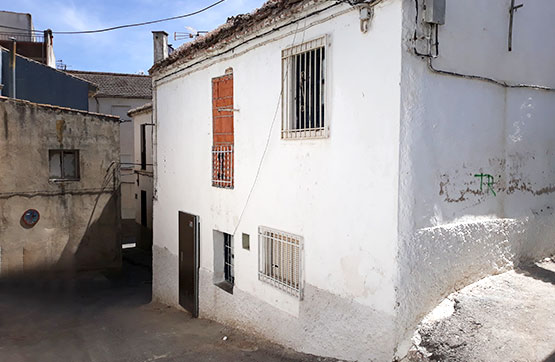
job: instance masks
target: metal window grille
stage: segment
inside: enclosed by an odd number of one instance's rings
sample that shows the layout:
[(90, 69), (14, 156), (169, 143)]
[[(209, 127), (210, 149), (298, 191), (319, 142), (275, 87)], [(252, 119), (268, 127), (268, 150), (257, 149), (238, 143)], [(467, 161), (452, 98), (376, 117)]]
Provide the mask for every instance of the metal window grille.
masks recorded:
[(212, 184), (214, 187), (227, 188), (234, 188), (234, 181), (233, 177), (234, 173), (234, 149), (233, 145), (216, 145), (212, 147)]
[(328, 136), (328, 126), (326, 122), (326, 36), (286, 49), (282, 51), (282, 131), (281, 135), (283, 139), (310, 138), (323, 138)]
[(234, 270), (233, 259), (234, 259), (232, 243), (232, 236), (229, 234), (224, 234), (224, 277), (225, 281), (233, 285), (234, 283)]
[(300, 236), (259, 226), (259, 280), (266, 282), (302, 300), (304, 287), (303, 276), (303, 238)]

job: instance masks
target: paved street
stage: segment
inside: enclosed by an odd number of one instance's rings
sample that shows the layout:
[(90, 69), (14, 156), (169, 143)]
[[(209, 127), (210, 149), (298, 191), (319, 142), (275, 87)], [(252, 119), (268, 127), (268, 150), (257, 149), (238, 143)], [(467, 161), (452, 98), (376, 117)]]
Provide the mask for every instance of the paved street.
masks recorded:
[(165, 306), (151, 303), (151, 277), (149, 269), (143, 265), (146, 259), (132, 249), (127, 249), (123, 272), (110, 274), (94, 273), (81, 274), (75, 277), (57, 278), (43, 276), (22, 280), (3, 280), (0, 284), (0, 361), (10, 362), (31, 361), (73, 362), (82, 361), (324, 361), (325, 359), (300, 354), (266, 342), (211, 321), (191, 318), (187, 314)]

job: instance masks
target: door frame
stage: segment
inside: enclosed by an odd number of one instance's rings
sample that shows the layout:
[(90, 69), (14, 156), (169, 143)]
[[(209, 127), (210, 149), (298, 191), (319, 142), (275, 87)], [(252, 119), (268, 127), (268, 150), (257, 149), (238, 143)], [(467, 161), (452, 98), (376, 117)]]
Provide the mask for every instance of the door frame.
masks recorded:
[[(191, 313), (193, 318), (198, 318), (199, 312), (199, 284), (200, 250), (200, 221), (198, 215), (193, 214), (182, 211), (178, 211), (178, 301), (179, 305)], [(182, 304), (181, 276), (181, 268), (182, 260), (181, 255), (182, 255), (180, 239), (180, 218), (181, 214), (192, 217), (193, 218), (194, 248), (194, 256), (193, 260), (194, 266), (194, 303), (193, 310), (190, 310)]]

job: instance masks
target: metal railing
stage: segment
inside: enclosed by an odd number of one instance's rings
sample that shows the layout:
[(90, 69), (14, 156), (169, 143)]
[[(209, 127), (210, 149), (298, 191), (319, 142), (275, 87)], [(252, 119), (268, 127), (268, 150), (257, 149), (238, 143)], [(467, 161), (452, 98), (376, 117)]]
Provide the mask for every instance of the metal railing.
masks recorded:
[(223, 188), (234, 188), (234, 150), (232, 144), (228, 144), (226, 145), (216, 145), (212, 147), (212, 186)]
[(266, 282), (302, 300), (304, 287), (303, 276), (303, 238), (300, 236), (260, 226), (259, 231), (259, 280)]
[(0, 40), (12, 40), (12, 38), (19, 42), (33, 42), (42, 43), (44, 40), (44, 36), (40, 35), (33, 35), (29, 33), (5, 32), (0, 32)]

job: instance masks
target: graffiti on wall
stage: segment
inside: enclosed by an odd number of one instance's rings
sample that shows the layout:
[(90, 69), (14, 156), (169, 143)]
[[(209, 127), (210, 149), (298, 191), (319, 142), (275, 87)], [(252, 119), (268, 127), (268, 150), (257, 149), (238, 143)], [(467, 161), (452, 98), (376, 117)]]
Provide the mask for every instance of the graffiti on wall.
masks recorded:
[(486, 188), (486, 193), (492, 192), (493, 196), (497, 196), (497, 195), (493, 187), (494, 183), (494, 178), (492, 175), (488, 174), (481, 173), (479, 174), (475, 174), (474, 177), (479, 177), (480, 179), (480, 192), (483, 192), (484, 184), (486, 185), (487, 189)]

